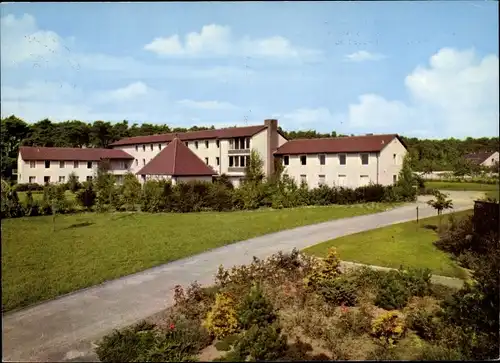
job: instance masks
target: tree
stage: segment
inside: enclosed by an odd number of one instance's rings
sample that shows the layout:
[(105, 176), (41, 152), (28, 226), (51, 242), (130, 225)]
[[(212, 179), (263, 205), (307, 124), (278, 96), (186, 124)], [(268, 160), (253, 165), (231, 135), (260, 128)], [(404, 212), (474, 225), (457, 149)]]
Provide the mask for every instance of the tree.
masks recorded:
[(98, 165), (95, 184), (96, 198), (96, 203), (98, 210), (104, 211), (111, 205), (113, 204), (114, 199), (116, 196), (115, 179), (113, 174), (109, 173), (110, 167), (110, 160), (101, 160)]
[(249, 293), (245, 298), (238, 311), (238, 319), (241, 325), (244, 329), (248, 329), (254, 325), (265, 326), (274, 322), (277, 318), (272, 305), (265, 297), (259, 283), (255, 283), (251, 288)]
[(254, 185), (259, 183), (263, 180), (264, 176), (263, 165), (263, 161), (259, 154), (256, 150), (252, 149), (248, 162), (245, 168), (245, 181)]
[(131, 173), (127, 173), (124, 177), (123, 184), (121, 188), (121, 194), (127, 210), (135, 210), (135, 206), (140, 203), (141, 191), (141, 185), (136, 176)]
[(77, 192), (76, 198), (79, 204), (83, 207), (90, 211), (95, 204), (96, 198), (96, 194), (93, 189), (93, 185), (92, 182), (87, 182), (83, 184), (83, 189)]
[(440, 192), (439, 190), (435, 190), (433, 193), (435, 199), (430, 200), (426, 203), (438, 211), (437, 212), (438, 216), (440, 216), (439, 221), (439, 225), (441, 225), (441, 215), (443, 210), (453, 208), (453, 204), (451, 199), (445, 199), (448, 195)]
[(68, 177), (68, 183), (67, 181), (68, 188), (71, 192), (75, 193), (79, 190), (81, 186), (78, 180), (78, 178), (75, 172), (71, 172)]
[(66, 203), (65, 190), (64, 185), (48, 185), (44, 187), (44, 192), (43, 196), (44, 202), (50, 205), (52, 213), (53, 231), (55, 231), (55, 226), (56, 216), (60, 211), (64, 209)]
[(397, 191), (400, 195), (403, 200), (408, 201), (414, 201), (416, 198), (416, 190), (414, 186), (416, 183), (416, 179), (411, 167), (411, 158), (409, 152), (404, 156), (402, 168), (399, 174), (399, 177), (396, 185)]

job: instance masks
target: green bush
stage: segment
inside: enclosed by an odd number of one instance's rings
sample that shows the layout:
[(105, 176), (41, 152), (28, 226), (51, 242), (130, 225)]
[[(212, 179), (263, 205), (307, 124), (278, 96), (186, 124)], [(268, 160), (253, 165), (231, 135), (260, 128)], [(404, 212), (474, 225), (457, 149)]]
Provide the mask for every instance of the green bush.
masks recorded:
[(16, 184), (14, 185), (14, 189), (16, 192), (33, 191), (43, 191), (43, 185), (42, 185), (35, 183), (19, 183), (21, 184)]
[(252, 325), (264, 326), (271, 324), (278, 318), (271, 303), (266, 299), (260, 286), (258, 283), (253, 285), (249, 293), (245, 298), (239, 307), (238, 312), (238, 320), (240, 324), (244, 329), (249, 329)]
[(323, 296), (326, 302), (336, 305), (355, 306), (358, 300), (357, 292), (358, 288), (355, 281), (346, 277), (342, 276), (333, 280), (325, 281), (321, 283), (318, 289), (318, 293)]
[(72, 193), (76, 193), (78, 190), (82, 188), (82, 184), (78, 181), (78, 178), (74, 172), (71, 172), (68, 177), (68, 182), (67, 180), (66, 188), (72, 192)]
[(281, 329), (277, 323), (276, 323), (264, 326), (254, 325), (246, 331), (238, 341), (235, 348), (235, 355), (241, 357), (256, 361), (270, 361), (279, 359), (285, 356), (287, 351), (287, 337), (281, 334)]
[(76, 196), (76, 200), (79, 205), (88, 210), (91, 210), (94, 205), (95, 205), (96, 199), (96, 194), (94, 191), (92, 182), (88, 182), (84, 184), (82, 189), (77, 192)]

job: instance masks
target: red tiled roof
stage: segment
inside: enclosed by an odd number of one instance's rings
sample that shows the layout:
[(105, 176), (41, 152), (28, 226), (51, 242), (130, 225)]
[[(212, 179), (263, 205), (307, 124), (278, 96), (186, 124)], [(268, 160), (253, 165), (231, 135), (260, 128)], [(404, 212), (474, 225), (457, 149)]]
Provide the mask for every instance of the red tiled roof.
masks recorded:
[(102, 159), (133, 159), (133, 157), (124, 151), (116, 149), (92, 148), (73, 148), (51, 147), (33, 147), (21, 146), (19, 150), (21, 155), (21, 158), (26, 161), (30, 160), (65, 161), (98, 161)]
[(489, 152), (482, 152), (472, 153), (464, 155), (464, 158), (474, 163), (480, 164), (482, 163), (488, 158), (495, 153), (495, 151), (491, 151)]
[(190, 132), (173, 133), (161, 134), (145, 136), (141, 136), (126, 138), (117, 141), (111, 144), (111, 146), (154, 143), (167, 142), (171, 141), (176, 137), (183, 141), (210, 139), (224, 139), (240, 137), (250, 137), (266, 129), (267, 125), (256, 125), (258, 126), (236, 127), (213, 130), (189, 131)]
[(372, 135), (330, 138), (310, 139), (299, 139), (291, 140), (282, 145), (274, 154), (276, 155), (297, 154), (335, 153), (347, 153), (370, 152), (379, 152), (390, 142), (397, 137), (406, 148), (405, 144), (397, 134), (387, 134), (385, 135)]
[(178, 138), (176, 138), (171, 142), (145, 166), (135, 174), (142, 175), (159, 175), (182, 176), (210, 176), (218, 174), (212, 168), (207, 165)]

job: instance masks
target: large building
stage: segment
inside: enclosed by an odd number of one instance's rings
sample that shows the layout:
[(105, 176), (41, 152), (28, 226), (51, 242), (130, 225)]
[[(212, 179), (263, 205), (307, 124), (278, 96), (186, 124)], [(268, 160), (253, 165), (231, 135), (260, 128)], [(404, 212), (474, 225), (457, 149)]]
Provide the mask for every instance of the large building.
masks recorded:
[(497, 163), (499, 162), (499, 152), (497, 151), (492, 151), (488, 152), (480, 152), (472, 153), (464, 155), (464, 158), (470, 162), (474, 163), (481, 166), (489, 167), (493, 166)]
[(277, 120), (265, 120), (264, 125), (165, 134), (125, 138), (110, 145), (112, 149), (21, 147), (18, 159), (18, 183), (65, 183), (70, 173), (74, 171), (81, 181), (92, 179), (101, 160), (109, 160), (110, 170), (120, 183), (124, 174), (130, 172), (136, 175), (141, 182), (151, 179), (167, 179), (173, 182), (196, 180), (210, 181), (214, 176), (226, 174), (236, 187), (244, 177), (244, 171), (249, 159), (251, 150), (257, 151), (262, 159), (266, 176), (274, 172), (274, 158), (281, 158), (287, 174), (299, 183), (304, 181), (312, 188), (322, 184), (355, 187), (371, 183), (390, 185), (396, 181), (406, 152), (406, 147), (398, 135), (373, 135), (288, 141), (278, 129)]

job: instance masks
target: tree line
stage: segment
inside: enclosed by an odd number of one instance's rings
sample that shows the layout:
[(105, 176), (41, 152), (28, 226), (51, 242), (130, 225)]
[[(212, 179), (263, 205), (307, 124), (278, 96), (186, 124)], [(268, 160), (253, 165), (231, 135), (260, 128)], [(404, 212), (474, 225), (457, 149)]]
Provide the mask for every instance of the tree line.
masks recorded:
[[(172, 127), (165, 125), (144, 123), (140, 125), (135, 123), (130, 125), (127, 120), (117, 123), (106, 122), (100, 120), (89, 123), (76, 120), (55, 123), (48, 119), (41, 120), (35, 123), (28, 123), (13, 115), (6, 118), (1, 119), (1, 174), (3, 178), (11, 179), (13, 169), (16, 169), (19, 146), (66, 147), (107, 147), (113, 142), (126, 137), (143, 136), (161, 133), (194, 131), (201, 130), (215, 129), (215, 127), (202, 127), (194, 126), (190, 128)], [(463, 140), (453, 138), (438, 140), (423, 139), (403, 137), (409, 149), (413, 169), (419, 171), (454, 170), (456, 163), (465, 153), (495, 150), (499, 149), (499, 137), (485, 138), (467, 138)], [(316, 138), (346, 136), (338, 134), (334, 131), (330, 133), (321, 133), (314, 130), (298, 131), (286, 131), (280, 128), (281, 132), (289, 139), (306, 138)]]

